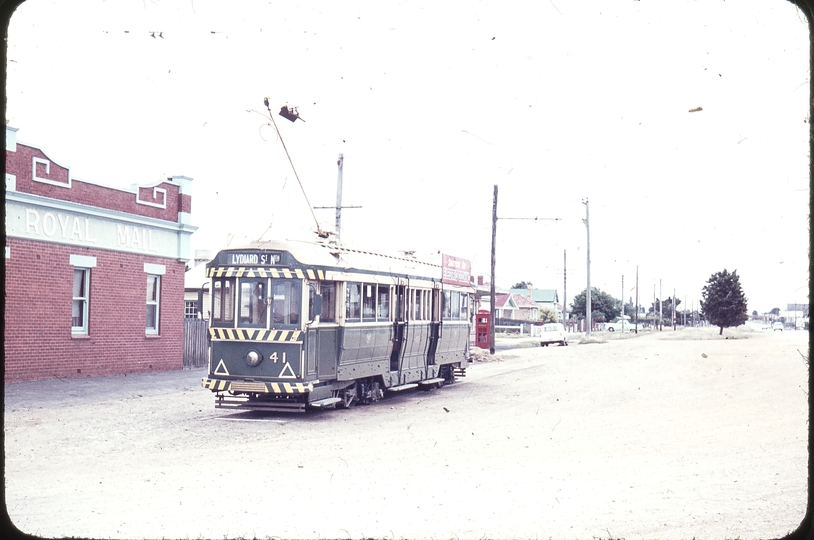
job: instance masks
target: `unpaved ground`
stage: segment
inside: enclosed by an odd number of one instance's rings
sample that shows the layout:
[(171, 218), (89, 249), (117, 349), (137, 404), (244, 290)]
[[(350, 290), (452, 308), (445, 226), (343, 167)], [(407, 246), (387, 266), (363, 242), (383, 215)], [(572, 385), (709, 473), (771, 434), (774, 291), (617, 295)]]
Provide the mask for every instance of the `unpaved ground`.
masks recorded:
[(726, 331), (724, 340), (712, 329), (608, 337), (605, 343), (540, 348), (518, 339), (508, 351), (502, 341), (492, 361), (473, 364), (464, 382), (438, 390), (397, 395), (373, 406), (295, 416), (215, 411), (211, 394), (199, 387), (203, 370), (109, 378), (5, 384), (5, 481), (8, 515), (21, 530), (35, 535), (128, 538), (364, 538), (761, 538), (781, 536), (796, 528), (805, 514), (807, 465), (807, 333)]

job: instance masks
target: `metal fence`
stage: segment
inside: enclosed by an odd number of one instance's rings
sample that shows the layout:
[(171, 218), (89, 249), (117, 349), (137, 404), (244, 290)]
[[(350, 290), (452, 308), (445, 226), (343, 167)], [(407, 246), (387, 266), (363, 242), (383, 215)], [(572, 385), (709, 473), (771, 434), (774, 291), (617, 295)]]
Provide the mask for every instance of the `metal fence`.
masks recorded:
[(206, 366), (208, 357), (208, 321), (194, 318), (186, 318), (184, 321), (184, 341), (183, 364), (183, 368), (197, 368)]

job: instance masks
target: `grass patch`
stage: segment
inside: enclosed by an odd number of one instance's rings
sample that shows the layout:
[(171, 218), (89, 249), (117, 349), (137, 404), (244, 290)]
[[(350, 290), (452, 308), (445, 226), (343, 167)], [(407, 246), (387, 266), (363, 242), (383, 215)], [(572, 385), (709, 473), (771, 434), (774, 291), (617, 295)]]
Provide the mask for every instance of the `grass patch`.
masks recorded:
[(579, 342), (580, 345), (585, 344), (590, 344), (607, 343), (607, 341), (604, 337), (600, 337), (593, 335), (587, 335), (581, 338)]

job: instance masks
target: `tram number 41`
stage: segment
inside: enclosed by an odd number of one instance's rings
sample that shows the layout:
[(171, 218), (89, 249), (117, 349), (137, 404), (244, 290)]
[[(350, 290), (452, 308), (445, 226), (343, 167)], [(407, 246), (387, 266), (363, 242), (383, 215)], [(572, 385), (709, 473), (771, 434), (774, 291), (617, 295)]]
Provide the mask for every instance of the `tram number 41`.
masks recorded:
[[(269, 358), (271, 360), (275, 363), (277, 363), (278, 359), (280, 359), (277, 352), (275, 350)], [(286, 354), (284, 351), (282, 354), (281, 360), (283, 363), (287, 363)]]

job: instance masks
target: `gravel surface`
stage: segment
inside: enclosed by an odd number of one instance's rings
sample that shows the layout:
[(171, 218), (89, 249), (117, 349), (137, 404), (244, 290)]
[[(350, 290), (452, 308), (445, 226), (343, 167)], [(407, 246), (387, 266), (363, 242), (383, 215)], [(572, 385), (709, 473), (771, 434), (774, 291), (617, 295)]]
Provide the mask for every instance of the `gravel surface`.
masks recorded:
[(212, 393), (199, 387), (205, 370), (5, 384), (5, 495), (9, 516), (21, 531), (44, 537), (139, 538), (610, 538), (762, 538), (782, 536), (797, 528), (804, 515), (807, 495), (808, 333), (740, 330), (693, 329), (626, 336), (595, 336), (597, 342), (540, 348), (529, 338), (500, 339), (495, 356), (481, 355), (460, 383), (440, 389), (397, 394), (374, 405), (293, 415), (214, 410)]

